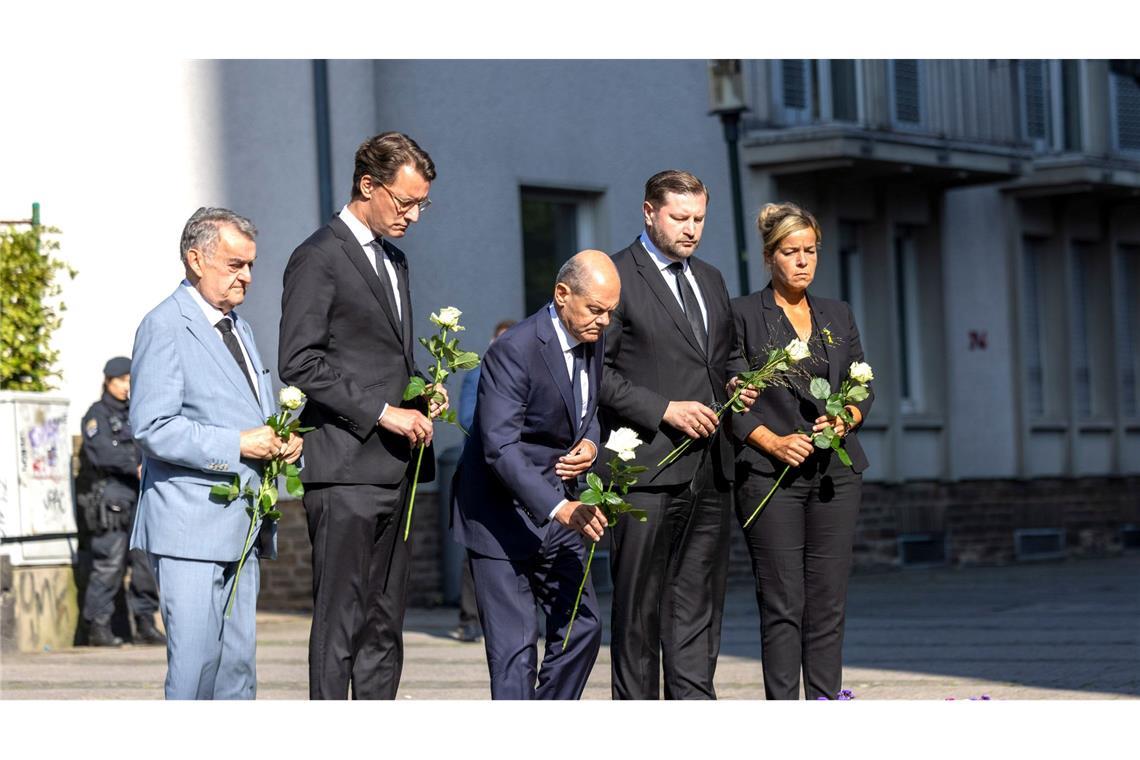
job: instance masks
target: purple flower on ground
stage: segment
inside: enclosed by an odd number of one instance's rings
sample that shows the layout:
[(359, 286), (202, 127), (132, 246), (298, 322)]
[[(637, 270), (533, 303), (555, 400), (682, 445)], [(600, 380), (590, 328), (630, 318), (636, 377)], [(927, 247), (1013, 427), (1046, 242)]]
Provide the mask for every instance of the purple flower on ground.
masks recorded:
[(837, 696), (837, 701), (849, 701), (854, 699), (854, 695), (852, 690), (847, 689), (842, 689)]
[(829, 701), (827, 697), (823, 696), (821, 696), (816, 698), (816, 701)]

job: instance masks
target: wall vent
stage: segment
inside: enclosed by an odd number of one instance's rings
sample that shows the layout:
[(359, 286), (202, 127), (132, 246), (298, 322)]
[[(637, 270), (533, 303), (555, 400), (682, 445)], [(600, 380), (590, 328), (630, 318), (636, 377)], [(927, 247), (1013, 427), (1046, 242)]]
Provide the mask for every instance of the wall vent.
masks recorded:
[(1058, 528), (1043, 528), (1041, 529), (1020, 529), (1014, 531), (1015, 556), (1018, 561), (1057, 559), (1065, 557), (1065, 530)]
[(934, 532), (936, 533), (902, 534), (897, 537), (897, 543), (900, 565), (904, 567), (927, 567), (947, 564), (946, 540), (944, 532)]

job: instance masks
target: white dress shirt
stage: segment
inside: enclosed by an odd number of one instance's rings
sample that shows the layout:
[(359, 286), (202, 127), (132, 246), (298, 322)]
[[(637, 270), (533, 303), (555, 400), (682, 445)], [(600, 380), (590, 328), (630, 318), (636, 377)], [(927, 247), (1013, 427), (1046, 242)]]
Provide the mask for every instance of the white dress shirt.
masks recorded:
[[(372, 243), (376, 238), (367, 226), (352, 213), (346, 204), (339, 213), (339, 216), (352, 233), (354, 237), (361, 246), (366, 257), (379, 277), (376, 258), (382, 255), (383, 263), (387, 271), (397, 312), (397, 318), (402, 321), (402, 307), (395, 267), (389, 256), (383, 253), (383, 248), (379, 252), (374, 249)], [(385, 402), (376, 420), (381, 420), (390, 405)]]
[[(227, 317), (227, 315), (207, 302), (200, 293), (188, 280), (184, 279), (181, 284), (199, 307), (221, 343), (226, 346), (221, 333), (215, 326), (222, 319)], [(233, 334), (237, 340), (243, 356), (249, 376), (252, 381), (255, 395), (260, 402), (259, 376), (251, 361), (247, 350), (241, 337), (241, 333), (237, 330), (238, 318), (236, 311), (231, 310), (228, 316), (233, 322), (234, 327)]]
[[(644, 248), (659, 269), (660, 273), (679, 304), (684, 311), (683, 303), (675, 275), (666, 268), (675, 262), (665, 256), (653, 243), (643, 230), (639, 239)], [(707, 311), (701, 291), (693, 274), (688, 259), (682, 261), (683, 274), (689, 282), (698, 302), (707, 335), (708, 329), (708, 322)]]
[[(553, 304), (548, 304), (548, 312), (550, 316), (563, 353), (563, 357), (567, 368), (567, 374), (573, 388), (573, 363), (574, 359), (572, 350), (582, 342), (571, 336), (558, 316)], [(588, 395), (589, 391), (587, 370), (584, 363), (580, 378), (582, 391), (579, 401), (580, 406), (579, 419), (585, 416), (588, 405)]]
[(379, 276), (376, 258), (380, 256), (387, 271), (397, 312), (397, 319), (402, 321), (402, 306), (395, 267), (389, 256), (383, 253), (383, 249), (376, 251), (372, 245), (373, 241), (377, 239), (363, 222), (356, 218), (346, 204), (339, 213), (339, 217), (347, 225), (362, 248), (367, 258)]
[[(572, 349), (582, 342), (572, 336), (563, 324), (552, 303), (547, 306), (549, 314), (562, 351), (567, 370), (567, 376), (573, 388), (573, 358)], [(585, 416), (588, 407), (589, 397), (589, 385), (587, 368), (584, 364), (581, 374), (581, 382), (582, 394), (579, 400), (580, 404), (579, 420)], [(554, 519), (554, 515), (570, 500), (564, 498), (552, 509), (549, 515), (550, 519)], [(595, 460), (597, 452), (595, 446)]]

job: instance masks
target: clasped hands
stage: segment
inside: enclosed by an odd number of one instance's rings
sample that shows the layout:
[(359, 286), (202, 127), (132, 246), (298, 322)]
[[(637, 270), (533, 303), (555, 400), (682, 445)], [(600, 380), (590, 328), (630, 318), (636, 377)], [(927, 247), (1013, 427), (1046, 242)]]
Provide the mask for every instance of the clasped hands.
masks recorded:
[[(783, 436), (778, 436), (763, 429), (767, 434), (758, 437), (761, 448), (776, 459), (792, 466), (800, 466), (815, 448), (811, 436), (798, 432)], [(830, 425), (839, 437), (844, 438), (851, 430), (842, 417), (831, 417), (827, 415), (820, 415), (814, 422), (812, 430), (813, 435)], [(857, 425), (861, 418), (861, 414), (855, 406), (849, 406), (845, 408), (854, 416)]]
[(241, 432), (239, 441), (241, 457), (250, 459), (269, 460), (278, 458), (290, 464), (295, 463), (300, 457), (302, 453), (303, 441), (301, 436), (296, 434), (290, 435), (287, 441), (279, 437), (271, 426), (264, 425), (259, 427), (247, 430)]
[(429, 404), (430, 418), (417, 409), (388, 406), (378, 423), (381, 428), (406, 438), (411, 446), (430, 445), (433, 437), (433, 425), (430, 421), (449, 409), (449, 399), (447, 389), (442, 385), (429, 385), (426, 389), (428, 393), (437, 392), (441, 398), (437, 399), (433, 397)]

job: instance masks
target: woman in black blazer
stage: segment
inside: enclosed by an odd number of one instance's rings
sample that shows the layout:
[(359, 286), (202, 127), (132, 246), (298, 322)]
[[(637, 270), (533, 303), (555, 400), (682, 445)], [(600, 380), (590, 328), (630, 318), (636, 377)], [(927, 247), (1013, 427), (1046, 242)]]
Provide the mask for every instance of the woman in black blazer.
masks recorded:
[[(787, 464), (792, 466), (767, 504), (745, 532), (756, 581), (761, 620), (764, 685), (767, 699), (798, 699), (802, 667), (806, 699), (836, 698), (842, 687), (842, 647), (846, 597), (856, 517), (861, 500), (862, 472), (868, 464), (855, 432), (870, 410), (874, 395), (848, 407), (856, 424), (849, 430), (841, 418), (828, 418), (822, 402), (809, 393), (809, 379), (793, 378), (790, 387), (769, 386), (749, 412), (733, 416), (731, 431), (738, 446), (736, 462), (736, 510), (742, 526), (767, 494)], [(735, 324), (747, 358), (753, 363), (771, 348), (785, 346), (795, 337), (808, 341), (812, 354), (798, 365), (812, 377), (826, 377), (835, 393), (852, 363), (864, 361), (860, 338), (850, 307), (846, 303), (807, 294), (815, 273), (821, 233), (813, 215), (792, 203), (764, 205), (758, 217), (765, 262), (773, 277), (767, 288), (732, 301)], [(850, 469), (830, 450), (816, 449), (809, 436), (829, 423), (845, 438), (844, 446), (853, 461)]]

